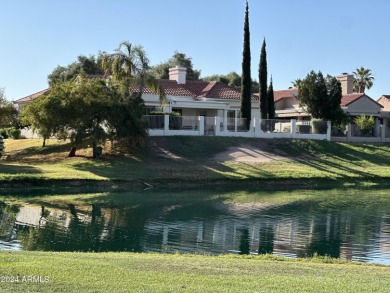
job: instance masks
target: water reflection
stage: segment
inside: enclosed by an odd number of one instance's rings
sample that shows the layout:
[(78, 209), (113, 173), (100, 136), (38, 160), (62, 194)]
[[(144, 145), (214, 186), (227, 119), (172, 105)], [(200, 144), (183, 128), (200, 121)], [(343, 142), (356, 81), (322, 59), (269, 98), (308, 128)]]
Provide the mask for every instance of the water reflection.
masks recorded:
[(148, 201), (125, 203), (94, 202), (90, 204), (82, 203), (41, 203), (37, 204), (33, 202), (16, 204), (0, 202), (0, 249), (13, 249), (59, 251), (122, 251), (171, 253), (176, 251), (199, 253), (277, 254), (292, 257), (307, 257), (315, 254), (351, 260), (356, 260), (390, 264), (390, 222), (389, 205), (384, 194), (380, 195), (370, 194), (363, 199), (360, 195), (358, 201), (353, 201), (355, 197), (336, 195), (324, 202), (323, 195), (309, 196), (305, 195), (293, 200), (282, 195), (251, 197), (254, 202), (236, 203), (228, 203), (223, 199), (190, 201), (186, 204), (184, 199), (172, 198), (172, 194), (160, 196), (163, 200)]

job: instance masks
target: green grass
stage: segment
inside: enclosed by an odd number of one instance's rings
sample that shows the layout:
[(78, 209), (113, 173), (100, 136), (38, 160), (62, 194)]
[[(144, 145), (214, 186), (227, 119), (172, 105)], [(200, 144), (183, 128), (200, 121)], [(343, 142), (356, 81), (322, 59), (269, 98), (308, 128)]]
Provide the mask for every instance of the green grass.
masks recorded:
[[(42, 149), (40, 140), (6, 140), (6, 155), (10, 158), (0, 161), (0, 185), (18, 184), (43, 185), (57, 182), (64, 187), (64, 182), (74, 181), (76, 188), (71, 195), (66, 188), (63, 194), (48, 189), (38, 190), (39, 199), (34, 196), (34, 190), (27, 192), (31, 198), (26, 198), (24, 190), (19, 196), (17, 188), (13, 190), (15, 197), (11, 198), (9, 189), (2, 189), (7, 195), (1, 200), (26, 201), (36, 204), (45, 203), (56, 206), (64, 202), (117, 202), (130, 201), (135, 205), (143, 205), (149, 210), (153, 205), (178, 204), (197, 204), (215, 200), (227, 203), (242, 203), (264, 200), (250, 190), (265, 186), (272, 191), (263, 196), (271, 204), (289, 203), (297, 200), (314, 201), (323, 201), (323, 206), (337, 202), (330, 189), (326, 196), (298, 191), (285, 195), (271, 189), (282, 189), (285, 185), (314, 188), (325, 183), (339, 186), (369, 186), (374, 189), (384, 187), (378, 206), (385, 206), (387, 202), (387, 190), (390, 177), (390, 144), (349, 144), (318, 141), (273, 140), (209, 137), (172, 137), (153, 139), (142, 152), (136, 155), (122, 157), (106, 155), (100, 160), (92, 160), (89, 149), (83, 147), (76, 158), (65, 158), (70, 145), (50, 140), (48, 147)], [(137, 254), (121, 253), (98, 253), (14, 252), (0, 251), (0, 276), (19, 276), (20, 283), (0, 283), (0, 292), (259, 292), (384, 292), (390, 288), (390, 268), (385, 266), (361, 265), (323, 258), (289, 260), (272, 256), (218, 256)], [(241, 144), (260, 148), (274, 155), (285, 154), (282, 158), (266, 163), (215, 162), (214, 156), (232, 146)], [(147, 182), (157, 186), (187, 187), (210, 183), (214, 188), (212, 193), (199, 194), (196, 188), (187, 192), (184, 197), (172, 194), (168, 197), (163, 193), (149, 195), (145, 192), (133, 194), (119, 193), (113, 185), (132, 184), (136, 182)], [(369, 197), (344, 196), (340, 205), (349, 204), (353, 199), (356, 206), (364, 206)], [(43, 283), (21, 282), (24, 276), (35, 276), (48, 277), (50, 281)], [(91, 193), (87, 194), (77, 188), (78, 181), (92, 183)], [(107, 183), (111, 190), (99, 193), (95, 189), (98, 182)], [(179, 157), (175, 159), (162, 157), (158, 147)], [(226, 192), (226, 185), (231, 182), (239, 184), (240, 189), (234, 188)], [(214, 192), (220, 187), (224, 187), (222, 192)]]
[[(6, 152), (10, 159), (0, 161), (0, 183), (19, 182), (32, 182), (64, 180), (119, 181), (128, 183), (147, 182), (156, 185), (177, 184), (202, 184), (231, 181), (237, 182), (259, 180), (266, 182), (299, 182), (312, 186), (314, 182), (324, 183), (326, 181), (331, 183), (344, 184), (349, 182), (383, 184), (390, 180), (390, 144), (351, 144), (322, 141), (294, 140), (277, 140), (212, 137), (166, 137), (164, 138), (153, 138), (141, 152), (136, 155), (122, 157), (106, 155), (101, 160), (93, 160), (90, 156), (90, 149), (82, 147), (77, 158), (67, 158), (68, 144), (49, 141), (48, 147), (42, 149), (40, 140), (5, 140)], [(264, 163), (233, 162), (235, 161), (217, 162), (213, 158), (219, 153), (231, 146), (243, 145), (267, 151), (272, 156), (278, 156), (278, 159)], [(177, 157), (169, 158), (162, 156), (161, 149)]]
[[(13, 283), (0, 283), (0, 292), (187, 292), (386, 292), (390, 286), (390, 268), (385, 266), (356, 264), (325, 258), (317, 258), (306, 260), (293, 260), (272, 256), (231, 256), (171, 255), (116, 253), (65, 253), (43, 252), (8, 252), (2, 251), (0, 255), (0, 270), (2, 276), (19, 276), (19, 282)], [(37, 283), (31, 282), (22, 282), (24, 276), (39, 276), (48, 282)]]

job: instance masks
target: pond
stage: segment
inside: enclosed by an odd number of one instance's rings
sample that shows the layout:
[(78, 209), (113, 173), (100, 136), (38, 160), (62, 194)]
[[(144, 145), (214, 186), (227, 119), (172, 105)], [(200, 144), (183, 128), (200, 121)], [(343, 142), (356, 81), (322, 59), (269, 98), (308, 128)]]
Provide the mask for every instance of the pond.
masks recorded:
[(230, 253), (241, 254), (272, 254), (290, 257), (309, 257), (315, 255), (327, 256), (349, 260), (386, 264), (390, 264), (390, 210), (389, 189), (367, 189), (268, 191), (249, 190), (163, 191), (153, 191), (111, 192), (71, 194), (40, 191), (38, 197), (31, 191), (0, 197), (0, 250), (86, 251), (125, 251), (140, 252), (222, 254)]

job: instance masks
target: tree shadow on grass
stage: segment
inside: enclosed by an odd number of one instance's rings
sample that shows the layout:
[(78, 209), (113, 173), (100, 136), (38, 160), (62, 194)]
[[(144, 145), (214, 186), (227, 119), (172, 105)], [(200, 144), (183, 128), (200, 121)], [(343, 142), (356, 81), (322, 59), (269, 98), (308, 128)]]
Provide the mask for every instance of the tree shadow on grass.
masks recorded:
[(0, 162), (0, 181), (2, 177), (6, 177), (9, 175), (18, 175), (18, 174), (22, 176), (24, 174), (41, 174), (42, 172), (38, 169), (34, 167), (28, 166), (5, 164), (1, 164)]
[(20, 150), (15, 151), (8, 154), (10, 158), (9, 161), (11, 162), (34, 163), (55, 163), (63, 160), (66, 158), (71, 147), (70, 143), (65, 143), (63, 144), (59, 144), (49, 145), (45, 147), (37, 146), (33, 146), (24, 148)]
[[(301, 156), (291, 157), (294, 160), (302, 164), (326, 173), (330, 173), (338, 178), (351, 179), (350, 178), (371, 180), (383, 178), (378, 174), (374, 174), (364, 170), (364, 167), (370, 167), (370, 165), (386, 166), (390, 166), (390, 156), (386, 154), (384, 149), (378, 148), (371, 146), (369, 152), (366, 152), (364, 147), (358, 150), (351, 145), (347, 145), (336, 143), (322, 142), (313, 143), (313, 149), (306, 151), (294, 145), (297, 149), (297, 153), (308, 153), (310, 157), (306, 158)], [(372, 152), (372, 150), (380, 150), (380, 152)], [(312, 153), (317, 154), (317, 156), (313, 156)]]
[(151, 170), (149, 170), (148, 166), (142, 162), (134, 159), (126, 158), (114, 158), (94, 159), (90, 158), (73, 164), (73, 168), (77, 170), (82, 171), (90, 172), (97, 176), (112, 180), (116, 179), (121, 180), (131, 180), (143, 178), (145, 176), (151, 175)]

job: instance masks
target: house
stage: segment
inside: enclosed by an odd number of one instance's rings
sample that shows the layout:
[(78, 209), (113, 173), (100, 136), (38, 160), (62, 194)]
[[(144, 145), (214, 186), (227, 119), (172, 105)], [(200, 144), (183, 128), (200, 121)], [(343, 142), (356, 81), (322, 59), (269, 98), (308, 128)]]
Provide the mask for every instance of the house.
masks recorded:
[[(149, 135), (153, 136), (182, 135), (207, 135), (230, 136), (261, 137), (274, 138), (274, 137), (287, 138), (330, 139), (329, 125), (324, 121), (325, 131), (315, 132), (311, 133), (310, 121), (305, 121), (309, 124), (303, 127), (290, 117), (285, 117), (280, 113), (283, 120), (279, 121), (260, 120), (259, 95), (251, 95), (251, 118), (250, 129), (246, 128), (244, 119), (240, 118), (241, 100), (241, 94), (240, 90), (226, 85), (220, 82), (193, 81), (186, 78), (186, 68), (176, 67), (169, 70), (169, 79), (158, 80), (164, 90), (167, 102), (163, 107), (160, 105), (158, 93), (149, 88), (145, 88), (142, 97), (144, 101), (146, 112), (144, 118), (149, 126)], [(290, 105), (290, 101), (286, 95), (280, 95), (279, 104), (281, 108), (294, 108), (296, 113), (308, 120), (310, 116), (296, 103)], [(48, 89), (15, 101), (20, 107), (29, 102), (47, 93)], [(153, 115), (155, 111), (167, 113), (175, 112), (180, 115), (172, 117), (168, 115)], [(287, 113), (290, 109), (280, 109)], [(301, 133), (302, 128), (310, 128)]]
[[(169, 69), (169, 80), (160, 80), (159, 82), (165, 92), (168, 103), (161, 111), (168, 113), (173, 112), (179, 113), (183, 117), (205, 117), (205, 123), (208, 124), (209, 120), (219, 117), (223, 129), (227, 130), (228, 126), (235, 119), (240, 117), (241, 99), (241, 95), (240, 90), (226, 85), (220, 82), (195, 81), (186, 79), (186, 68), (178, 67)], [(143, 99), (145, 103), (147, 116), (151, 112), (161, 110), (157, 93), (146, 88), (143, 94)], [(252, 94), (252, 110), (251, 112), (252, 118), (259, 118), (260, 113), (259, 104), (259, 97)]]
[(382, 118), (386, 119), (390, 119), (390, 95), (383, 95), (376, 101), (383, 107), (382, 112)]
[(298, 88), (290, 88), (286, 90), (278, 90), (274, 91), (275, 113), (276, 119), (295, 119), (299, 121), (302, 120), (311, 120), (311, 116), (300, 104), (297, 98), (298, 94)]
[[(344, 112), (353, 117), (356, 117), (361, 115), (372, 116), (377, 119), (382, 117), (382, 105), (364, 93), (353, 93), (353, 76), (346, 73), (344, 73), (336, 78), (341, 82), (342, 90), (342, 97), (340, 105)], [(275, 109), (276, 118), (285, 118), (301, 120), (310, 120), (310, 116), (300, 104), (297, 98), (298, 92), (296, 88), (290, 88), (287, 90), (282, 90), (274, 91)]]
[(49, 89), (45, 89), (45, 90), (40, 91), (36, 93), (30, 95), (17, 100), (13, 102), (13, 103), (17, 105), (18, 109), (19, 109), (25, 105), (42, 96), (44, 96), (48, 94), (49, 93)]
[(353, 93), (353, 76), (346, 73), (342, 74), (336, 78), (341, 82), (342, 88), (342, 93), (341, 108), (349, 115), (354, 117), (362, 115), (371, 116), (377, 118), (381, 117), (382, 111), (383, 106), (364, 93)]
[[(147, 88), (144, 89), (143, 98), (146, 110), (146, 115), (156, 111), (160, 111), (168, 113), (173, 112), (179, 113), (180, 116), (193, 117), (201, 116), (208, 118), (220, 117), (222, 127), (227, 127), (229, 121), (240, 117), (241, 99), (241, 95), (240, 90), (226, 85), (220, 82), (211, 82), (186, 80), (186, 68), (176, 67), (169, 70), (169, 80), (163, 79), (159, 81), (166, 94), (167, 103), (162, 109), (159, 101), (159, 97), (157, 93)], [(48, 94), (49, 89), (46, 89), (15, 101), (14, 102), (19, 108), (35, 99)], [(259, 97), (252, 94), (252, 118), (259, 118)]]

